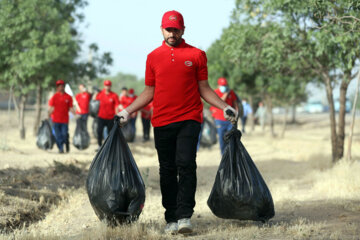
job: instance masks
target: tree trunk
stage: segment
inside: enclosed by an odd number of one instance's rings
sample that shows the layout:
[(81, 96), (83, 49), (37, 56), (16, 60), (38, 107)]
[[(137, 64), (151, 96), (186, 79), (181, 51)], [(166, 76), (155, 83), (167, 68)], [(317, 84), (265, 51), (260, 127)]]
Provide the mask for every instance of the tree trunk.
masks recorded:
[(275, 137), (274, 126), (274, 122), (272, 110), (272, 101), (270, 96), (266, 96), (266, 105), (269, 118), (269, 124), (272, 137)]
[(21, 94), (20, 98), (19, 109), (19, 123), (20, 137), (21, 139), (25, 139), (26, 134), (25, 133), (25, 124), (24, 122), (25, 108), (27, 96), (26, 94)]
[(14, 104), (14, 108), (15, 108), (17, 116), (16, 120), (18, 125), (20, 124), (19, 121), (20, 113), (17, 99), (16, 98), (14, 93), (12, 93), (12, 96), (11, 96), (13, 104)]
[(292, 110), (291, 115), (291, 122), (289, 123), (294, 124), (296, 123), (296, 106), (294, 103), (291, 108), (291, 112)]
[(352, 118), (350, 128), (348, 144), (347, 159), (350, 160), (351, 160), (351, 148), (352, 146), (353, 130), (355, 122), (355, 117), (357, 101), (359, 93), (360, 81), (360, 71), (358, 72), (357, 81), (357, 86), (356, 88), (354, 100), (352, 110)]
[(345, 74), (344, 78), (341, 83), (340, 88), (340, 95), (339, 99), (340, 103), (338, 125), (337, 137), (336, 142), (337, 147), (336, 150), (336, 159), (338, 160), (342, 158), (344, 154), (344, 148), (345, 130), (345, 126), (346, 106), (346, 95), (351, 76)]
[(36, 137), (38, 130), (41, 118), (41, 110), (42, 96), (43, 90), (41, 86), (39, 85), (38, 84), (36, 91), (36, 97), (35, 114), (35, 121), (33, 131), (33, 133)]
[(337, 146), (337, 141), (336, 124), (335, 113), (333, 95), (333, 88), (331, 84), (331, 80), (329, 75), (327, 71), (322, 73), (326, 89), (326, 93), (329, 105), (330, 128), (331, 132), (331, 136), (332, 154), (332, 160), (334, 163), (338, 161), (340, 159), (338, 159), (336, 154)]
[(283, 121), (283, 126), (281, 134), (281, 138), (284, 138), (285, 133), (287, 125), (287, 120), (288, 108), (285, 108), (285, 111)]
[(248, 115), (250, 123), (251, 131), (254, 131), (255, 126), (254, 121), (254, 116), (253, 112), (254, 108), (253, 105), (254, 107), (253, 102), (253, 97), (251, 96), (249, 96), (249, 105), (251, 106), (252, 112)]

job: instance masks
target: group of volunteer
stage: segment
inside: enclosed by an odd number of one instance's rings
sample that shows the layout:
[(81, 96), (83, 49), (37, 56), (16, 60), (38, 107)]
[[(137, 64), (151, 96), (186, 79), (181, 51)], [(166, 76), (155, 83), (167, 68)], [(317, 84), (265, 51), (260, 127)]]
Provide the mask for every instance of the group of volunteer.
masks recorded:
[[(100, 102), (99, 108), (96, 120), (98, 125), (97, 130), (97, 140), (99, 148), (102, 144), (103, 138), (103, 133), (105, 126), (109, 132), (114, 125), (114, 115), (131, 104), (136, 98), (136, 96), (133, 89), (122, 88), (120, 96), (111, 90), (112, 82), (109, 80), (104, 80), (104, 89), (91, 95), (87, 90), (84, 84), (79, 84), (79, 92), (75, 97), (75, 105), (72, 97), (65, 92), (65, 82), (59, 79), (56, 83), (56, 93), (49, 99), (49, 109), (48, 113), (53, 125), (53, 131), (59, 151), (59, 153), (69, 152), (70, 150), (68, 127), (69, 119), (69, 112), (75, 115), (75, 118), (80, 119), (87, 127), (87, 121), (89, 114), (89, 105), (91, 100), (96, 100)], [(150, 138), (150, 121), (152, 113), (152, 104), (150, 103), (141, 110), (141, 117), (142, 119), (144, 132), (143, 137), (144, 141), (148, 141)], [(136, 112), (131, 115), (129, 123), (135, 128), (135, 123), (137, 116), (137, 112)]]

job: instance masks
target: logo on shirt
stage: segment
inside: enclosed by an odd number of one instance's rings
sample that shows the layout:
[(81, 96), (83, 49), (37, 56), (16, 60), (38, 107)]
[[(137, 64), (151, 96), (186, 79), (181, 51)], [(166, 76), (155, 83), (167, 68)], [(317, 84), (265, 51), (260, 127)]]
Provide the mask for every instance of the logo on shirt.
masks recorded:
[(176, 21), (177, 20), (177, 16), (173, 15), (171, 15), (170, 17), (169, 15), (169, 20), (172, 21)]
[(190, 61), (185, 61), (184, 64), (189, 67), (193, 65), (194, 64)]

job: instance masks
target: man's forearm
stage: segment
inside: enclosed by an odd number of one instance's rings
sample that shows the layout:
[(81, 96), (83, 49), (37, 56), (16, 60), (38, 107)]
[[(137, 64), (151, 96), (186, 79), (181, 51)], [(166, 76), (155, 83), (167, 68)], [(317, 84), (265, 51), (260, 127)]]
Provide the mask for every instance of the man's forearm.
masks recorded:
[(48, 110), (48, 115), (50, 116), (54, 110), (54, 107), (50, 107)]
[(125, 109), (129, 114), (130, 114), (139, 110), (147, 105), (152, 101), (154, 94), (154, 89), (155, 87), (146, 86), (144, 90), (135, 100), (132, 104)]
[(213, 106), (217, 108), (224, 109), (228, 104), (221, 99), (211, 88), (208, 84), (203, 84), (201, 85), (203, 86), (199, 85), (199, 89), (201, 97), (208, 103)]

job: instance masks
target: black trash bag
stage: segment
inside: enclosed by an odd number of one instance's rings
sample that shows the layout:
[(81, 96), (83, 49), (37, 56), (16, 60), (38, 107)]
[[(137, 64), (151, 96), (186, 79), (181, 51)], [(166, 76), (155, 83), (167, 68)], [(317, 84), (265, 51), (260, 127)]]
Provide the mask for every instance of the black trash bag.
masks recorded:
[(240, 140), (241, 136), (241, 132), (234, 127), (223, 137), (227, 145), (220, 164), (212, 190), (207, 203), (212, 212), (218, 217), (228, 219), (249, 220), (260, 221), (264, 222), (273, 217), (275, 213), (274, 206), (271, 194), (268, 188), (256, 166)]
[(202, 132), (200, 140), (200, 145), (205, 147), (209, 147), (217, 143), (217, 130), (214, 124), (206, 118), (204, 118), (203, 126), (202, 128)]
[(52, 127), (50, 121), (48, 120), (42, 120), (40, 128), (38, 130), (36, 143), (39, 148), (45, 150), (52, 149), (56, 141), (52, 131)]
[(94, 137), (97, 138), (98, 134), (97, 133), (98, 125), (97, 118), (95, 118), (93, 119), (92, 128), (92, 132)]
[(89, 134), (87, 130), (86, 122), (84, 120), (78, 119), (76, 121), (76, 127), (75, 132), (73, 138), (73, 144), (77, 149), (82, 150), (83, 150), (89, 147), (90, 143), (90, 138)]
[(90, 116), (94, 117), (95, 118), (97, 117), (99, 109), (100, 103), (100, 101), (96, 100), (91, 100), (89, 106), (89, 112)]
[(130, 150), (120, 129), (118, 116), (116, 117), (114, 127), (113, 127), (104, 143), (99, 150), (91, 164), (86, 183), (87, 192), (92, 206), (100, 220), (105, 220), (111, 226), (115, 226), (119, 224), (132, 222), (138, 219), (144, 205), (145, 199), (145, 188), (143, 180)]
[(126, 139), (127, 142), (134, 142), (135, 138), (135, 129), (130, 122), (129, 122), (125, 124), (121, 129), (125, 139)]

